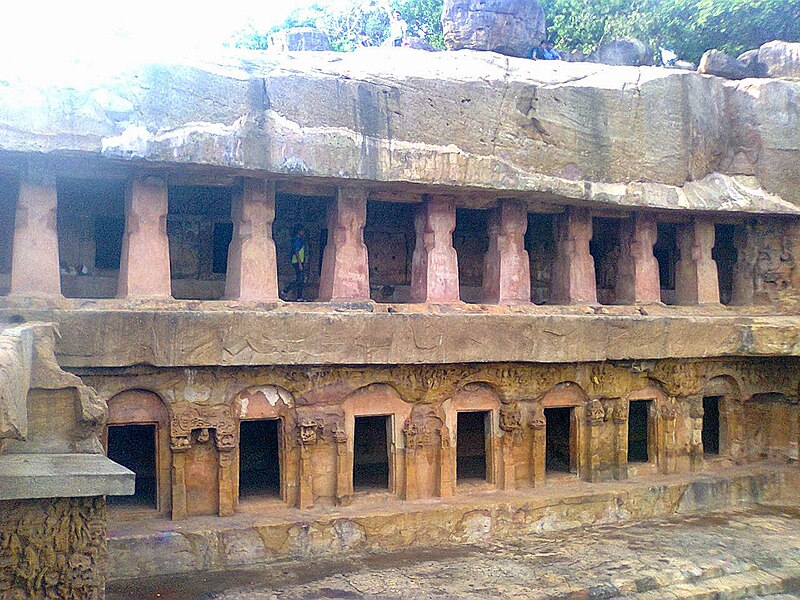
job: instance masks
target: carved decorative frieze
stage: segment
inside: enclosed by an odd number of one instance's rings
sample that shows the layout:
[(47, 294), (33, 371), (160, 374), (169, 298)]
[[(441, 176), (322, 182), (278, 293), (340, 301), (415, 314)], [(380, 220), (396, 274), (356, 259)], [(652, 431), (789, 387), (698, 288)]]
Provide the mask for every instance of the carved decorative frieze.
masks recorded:
[(601, 401), (596, 399), (589, 401), (586, 406), (586, 424), (592, 426), (596, 426), (603, 423), (605, 416), (605, 410)]
[(105, 575), (106, 531), (105, 500), (101, 497), (67, 498), (0, 502), (0, 599), (52, 598), (98, 600), (104, 596)]
[(172, 406), (172, 414), (170, 434), (171, 438), (171, 446), (174, 451), (187, 450), (191, 445), (193, 432), (198, 431), (197, 441), (202, 444), (209, 440), (212, 432), (217, 449), (222, 451), (235, 449), (237, 442), (237, 426), (232, 414), (232, 408), (228, 405), (219, 405), (209, 406), (181, 403)]

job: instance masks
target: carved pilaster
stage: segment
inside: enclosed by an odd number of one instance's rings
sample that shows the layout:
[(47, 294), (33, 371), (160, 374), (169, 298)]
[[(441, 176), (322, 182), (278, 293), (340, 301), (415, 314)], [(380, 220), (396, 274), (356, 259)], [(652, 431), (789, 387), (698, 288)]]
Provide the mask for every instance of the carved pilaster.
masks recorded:
[(544, 483), (546, 466), (546, 421), (543, 407), (539, 404), (534, 405), (529, 425), (533, 433), (533, 439), (531, 449), (531, 479), (534, 486), (536, 486)]
[(605, 410), (602, 403), (599, 400), (595, 399), (589, 401), (586, 406), (585, 420), (587, 444), (584, 467), (582, 476), (585, 481), (596, 482), (600, 480), (601, 452), (600, 428), (604, 422), (605, 414)]
[[(301, 458), (300, 465), (298, 503), (298, 508), (304, 509), (313, 507), (314, 501), (312, 453), (313, 448), (315, 447), (322, 432), (322, 425), (318, 422), (314, 420), (303, 420), (298, 425), (298, 440), (300, 447), (300, 454)], [(349, 488), (352, 489), (352, 481)]]
[(629, 403), (626, 399), (620, 398), (614, 402), (612, 419), (615, 430), (615, 454), (614, 477), (618, 480), (623, 480), (628, 478), (628, 433)]
[(345, 506), (350, 504), (352, 497), (352, 470), (350, 461), (348, 458), (348, 450), (347, 446), (348, 438), (346, 432), (340, 424), (333, 432), (333, 438), (336, 444), (336, 494), (337, 504), (341, 506)]

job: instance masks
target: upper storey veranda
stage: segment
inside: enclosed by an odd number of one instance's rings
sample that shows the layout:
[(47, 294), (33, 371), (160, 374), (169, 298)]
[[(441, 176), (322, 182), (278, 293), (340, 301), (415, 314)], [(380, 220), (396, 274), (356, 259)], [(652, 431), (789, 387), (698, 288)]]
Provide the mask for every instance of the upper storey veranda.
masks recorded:
[(164, 164), (194, 164), (266, 174), (466, 188), (542, 200), (574, 201), (660, 209), (788, 213), (800, 202), (800, 82), (764, 79), (733, 82), (679, 70), (523, 60), (472, 51), (436, 53), (394, 48), (362, 50), (351, 54), (238, 52), (208, 63), (199, 60), (118, 66), (110, 70), (90, 65), (54, 66), (46, 82), (0, 76), (0, 151), (16, 153), (80, 154)]

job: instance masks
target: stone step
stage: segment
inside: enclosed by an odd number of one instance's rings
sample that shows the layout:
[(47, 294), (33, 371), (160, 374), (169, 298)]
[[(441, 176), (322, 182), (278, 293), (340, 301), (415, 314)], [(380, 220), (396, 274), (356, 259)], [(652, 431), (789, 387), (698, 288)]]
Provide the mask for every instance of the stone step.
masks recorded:
[(800, 592), (800, 571), (783, 568), (768, 572), (757, 568), (753, 568), (742, 572), (677, 584), (640, 593), (623, 596), (640, 600), (662, 600), (666, 599), (695, 600), (743, 599), (772, 597), (776, 598), (782, 595), (788, 598), (800, 597), (795, 592)]

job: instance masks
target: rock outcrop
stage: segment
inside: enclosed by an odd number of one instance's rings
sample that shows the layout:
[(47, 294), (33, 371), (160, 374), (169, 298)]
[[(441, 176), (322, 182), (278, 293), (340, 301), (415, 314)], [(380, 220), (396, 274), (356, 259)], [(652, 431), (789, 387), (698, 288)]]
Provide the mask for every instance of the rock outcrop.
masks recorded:
[(758, 51), (757, 60), (757, 72), (759, 77), (768, 77), (772, 78), (783, 77), (792, 77), (796, 78), (800, 77), (800, 42), (792, 43), (781, 41), (772, 41), (761, 46)]
[(464, 51), (432, 53), (417, 50), (377, 48), (342, 54), (240, 51), (208, 64), (191, 58), (183, 62), (139, 65), (117, 73), (87, 68), (83, 85), (32, 84), (28, 76), (0, 81), (0, 157), (11, 161), (13, 153), (80, 155), (141, 162), (193, 164), (288, 177), (298, 174), (320, 178), (472, 188), (474, 192), (531, 194), (541, 201), (575, 200), (612, 205), (707, 210), (795, 212), (800, 204), (800, 81), (754, 78), (738, 82), (673, 69), (624, 67), (507, 58), (493, 53)]
[(332, 49), (328, 36), (321, 30), (311, 27), (299, 27), (282, 30), (270, 35), (268, 43), (269, 49), (279, 52), (294, 51), (329, 51)]
[(528, 56), (532, 48), (538, 45), (545, 35), (545, 14), (537, 0), (445, 0), (442, 17), (445, 45), (452, 50), (466, 49), (492, 51), (509, 56), (520, 57)]
[(728, 79), (736, 80), (743, 79), (750, 76), (750, 72), (746, 64), (731, 56), (719, 50), (712, 49), (705, 52), (702, 57), (697, 71), (702, 74), (714, 75)]
[(609, 42), (602, 45), (587, 58), (588, 62), (600, 63), (609, 65), (622, 66), (640, 66), (652, 64), (652, 56), (650, 51), (646, 45), (639, 40), (633, 39), (622, 39)]

